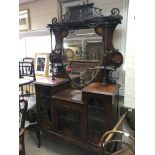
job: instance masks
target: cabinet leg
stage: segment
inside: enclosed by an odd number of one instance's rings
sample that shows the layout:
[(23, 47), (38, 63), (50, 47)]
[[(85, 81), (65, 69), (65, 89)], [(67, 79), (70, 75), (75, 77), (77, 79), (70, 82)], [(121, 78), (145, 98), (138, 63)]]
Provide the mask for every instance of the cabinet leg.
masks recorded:
[(40, 131), (40, 129), (38, 129), (37, 132), (38, 146), (40, 149), (41, 144)]

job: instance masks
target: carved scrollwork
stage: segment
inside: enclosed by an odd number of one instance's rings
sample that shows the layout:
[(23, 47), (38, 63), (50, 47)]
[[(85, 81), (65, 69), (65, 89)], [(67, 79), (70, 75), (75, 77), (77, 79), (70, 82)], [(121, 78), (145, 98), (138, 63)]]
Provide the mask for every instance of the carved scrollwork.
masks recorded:
[(57, 22), (57, 18), (53, 17), (55, 18), (52, 18), (52, 24), (56, 24)]
[(118, 8), (113, 8), (111, 11), (111, 15), (119, 15), (120, 11)]
[(67, 36), (69, 32), (69, 30), (68, 29), (64, 29), (61, 33), (61, 37), (63, 38), (67, 37)]
[(97, 35), (98, 34), (100, 36), (104, 36), (104, 27), (102, 26), (97, 26), (99, 27), (95, 27), (94, 29)]
[(93, 19), (95, 17), (99, 17), (104, 16), (100, 13), (102, 13), (102, 9), (101, 9), (94, 7), (93, 8), (94, 3), (90, 3), (90, 4), (79, 6), (70, 7), (68, 11), (67, 11), (65, 15), (63, 15), (63, 22), (74, 22), (81, 21), (89, 19)]

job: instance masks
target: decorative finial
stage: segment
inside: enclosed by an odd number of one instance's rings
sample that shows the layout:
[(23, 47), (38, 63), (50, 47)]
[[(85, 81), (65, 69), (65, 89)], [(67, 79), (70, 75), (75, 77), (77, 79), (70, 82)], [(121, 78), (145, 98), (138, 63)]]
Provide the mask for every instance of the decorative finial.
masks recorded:
[(118, 8), (113, 8), (111, 11), (111, 15), (119, 15), (120, 11)]

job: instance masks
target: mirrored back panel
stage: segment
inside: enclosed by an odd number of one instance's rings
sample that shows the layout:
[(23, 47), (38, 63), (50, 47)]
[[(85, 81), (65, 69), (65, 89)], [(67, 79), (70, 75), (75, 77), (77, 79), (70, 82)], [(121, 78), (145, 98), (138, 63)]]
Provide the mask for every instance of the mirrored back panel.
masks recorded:
[(82, 86), (87, 84), (95, 77), (99, 70), (99, 69), (96, 67), (101, 65), (104, 53), (104, 49), (102, 39), (102, 37), (97, 36), (93, 29), (83, 29), (79, 30), (74, 30), (73, 32), (69, 33), (67, 37), (63, 40), (63, 44), (64, 52), (63, 63), (67, 72), (70, 74), (68, 75), (74, 76), (75, 74), (76, 78), (75, 77), (74, 82), (76, 82), (76, 84)]

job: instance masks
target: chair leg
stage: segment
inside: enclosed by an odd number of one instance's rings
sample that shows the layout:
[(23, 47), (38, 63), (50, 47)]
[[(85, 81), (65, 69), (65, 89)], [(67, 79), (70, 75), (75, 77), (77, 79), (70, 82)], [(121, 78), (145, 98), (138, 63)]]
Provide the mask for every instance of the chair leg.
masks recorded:
[(24, 134), (20, 137), (19, 141), (20, 139), (20, 144), (22, 148), (21, 149), (19, 152), (19, 155), (26, 155), (25, 148), (24, 135)]

